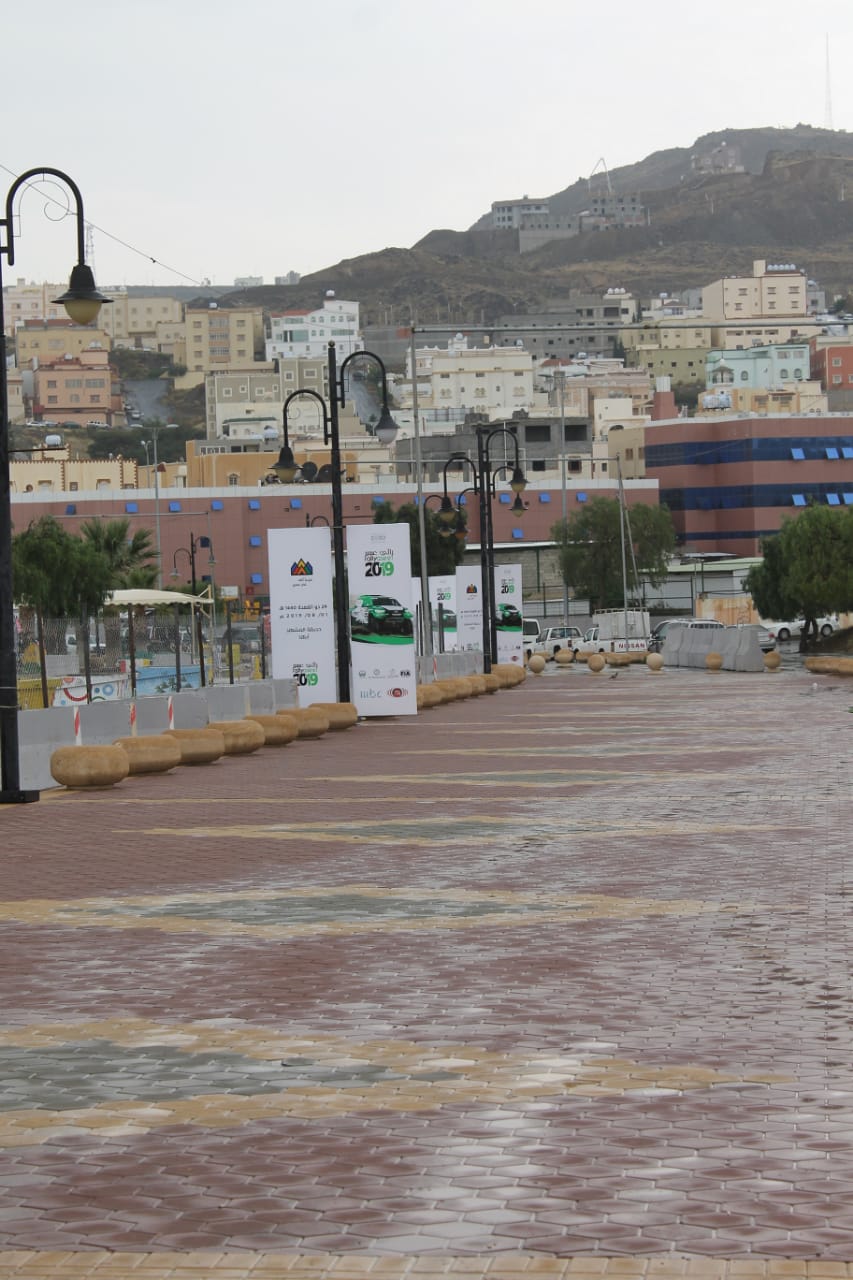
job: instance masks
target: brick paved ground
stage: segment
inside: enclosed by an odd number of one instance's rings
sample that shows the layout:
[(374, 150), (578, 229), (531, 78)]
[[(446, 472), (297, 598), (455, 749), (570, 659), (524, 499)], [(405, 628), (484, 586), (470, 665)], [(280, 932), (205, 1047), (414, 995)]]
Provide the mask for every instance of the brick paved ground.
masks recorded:
[(0, 1276), (240, 1280), (244, 1277), (572, 1277), (829, 1277), (853, 1275), (853, 1003), (851, 999), (850, 684), (791, 671), (761, 676), (630, 670), (615, 680), (582, 669), (550, 672), (512, 691), (172, 775), (131, 779), (111, 792), (48, 795), (39, 806), (1, 810)]

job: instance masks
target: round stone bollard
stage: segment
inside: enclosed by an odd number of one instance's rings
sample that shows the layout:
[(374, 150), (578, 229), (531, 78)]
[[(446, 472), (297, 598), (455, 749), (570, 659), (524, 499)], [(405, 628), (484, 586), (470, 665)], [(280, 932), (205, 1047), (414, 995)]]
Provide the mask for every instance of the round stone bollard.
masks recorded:
[(130, 766), (127, 754), (120, 745), (76, 745), (58, 748), (52, 754), (50, 760), (50, 772), (55, 781), (71, 789), (102, 788), (110, 787), (123, 780), (129, 775)]
[(298, 737), (298, 728), (294, 722), (282, 716), (271, 714), (253, 714), (246, 717), (247, 720), (254, 721), (263, 729), (265, 737), (265, 746), (282, 746), (287, 745)]
[(574, 651), (570, 648), (563, 648), (558, 650), (554, 656), (554, 660), (557, 665), (562, 667), (572, 664), (575, 658)]
[(708, 673), (718, 673), (722, 668), (723, 662), (723, 658), (721, 654), (714, 652), (709, 652), (705, 658), (705, 666)]
[(178, 743), (181, 753), (181, 764), (186, 765), (198, 765), (212, 763), (225, 755), (225, 736), (215, 728), (209, 726), (192, 729), (177, 729), (165, 731), (163, 736), (170, 737)]
[(340, 703), (313, 703), (310, 709), (315, 709), (328, 717), (329, 721), (329, 726), (332, 731), (342, 730), (356, 725), (358, 721), (358, 710), (352, 702)]
[(492, 673), (485, 674), (481, 677), (485, 685), (486, 693), (493, 694), (503, 687), (500, 678), (492, 672)]
[(530, 672), (534, 675), (539, 676), (545, 671), (546, 661), (542, 654), (536, 653), (530, 657), (527, 665)]
[(663, 668), (664, 664), (663, 658), (660, 653), (654, 652), (648, 654), (646, 658), (646, 664), (648, 671), (654, 674), (659, 674)]
[(765, 653), (763, 658), (765, 670), (769, 673), (774, 673), (778, 671), (781, 665), (781, 656), (775, 649)]
[(166, 772), (182, 764), (181, 748), (175, 739), (164, 734), (154, 735), (127, 736), (114, 740), (114, 744), (123, 748), (128, 756), (130, 775)]
[(257, 722), (244, 719), (236, 721), (213, 722), (212, 727), (218, 729), (225, 738), (225, 755), (240, 755), (253, 753), (265, 745), (265, 734), (263, 729)]
[(289, 708), (285, 714), (296, 722), (298, 729), (298, 735), (300, 739), (313, 739), (324, 735), (330, 728), (329, 716), (325, 712), (313, 707), (305, 708)]
[(587, 659), (587, 665), (591, 674), (596, 675), (600, 674), (606, 665), (604, 653), (590, 653)]

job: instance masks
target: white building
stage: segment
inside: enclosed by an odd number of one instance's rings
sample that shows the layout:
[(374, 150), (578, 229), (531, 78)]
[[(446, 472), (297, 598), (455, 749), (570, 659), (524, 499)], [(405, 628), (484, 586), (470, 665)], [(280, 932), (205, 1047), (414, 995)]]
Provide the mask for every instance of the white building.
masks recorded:
[(313, 310), (291, 309), (281, 312), (272, 312), (269, 317), (266, 344), (266, 357), (268, 361), (289, 357), (318, 358), (326, 356), (330, 339), (335, 342), (338, 364), (355, 351), (363, 349), (363, 341), (360, 334), (359, 302), (339, 299), (330, 291), (325, 297), (322, 307)]
[[(510, 417), (514, 411), (521, 409), (529, 411), (547, 405), (547, 398), (533, 389), (534, 357), (519, 346), (507, 348), (499, 347), (469, 348), (466, 340), (460, 333), (443, 348), (423, 348), (415, 351), (419, 409), (477, 411), (492, 419)], [(411, 388), (401, 388), (405, 403), (411, 404)], [(407, 372), (411, 379), (411, 361), (409, 356)]]

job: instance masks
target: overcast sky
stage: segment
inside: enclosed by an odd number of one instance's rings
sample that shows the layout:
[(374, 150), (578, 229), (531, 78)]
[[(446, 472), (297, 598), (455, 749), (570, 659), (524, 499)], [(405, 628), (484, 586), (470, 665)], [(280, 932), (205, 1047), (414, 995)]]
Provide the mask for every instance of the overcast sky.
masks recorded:
[[(87, 219), (94, 223), (94, 265), (98, 284), (232, 283), (235, 277), (306, 273), (388, 246), (410, 246), (434, 228), (467, 229), (496, 199), (553, 194), (604, 162), (612, 169), (721, 128), (826, 123), (826, 36), (830, 43), (832, 121), (836, 129), (853, 129), (853, 1), (843, 0), (718, 0), (711, 6), (675, 0), (421, 0), (86, 0), (32, 0), (6, 14), (2, 72), (2, 192), (20, 172), (43, 165), (67, 171), (82, 189)], [(2, 262), (4, 279), (66, 280), (74, 257), (74, 227), (49, 224), (37, 193), (24, 195), (13, 268)]]

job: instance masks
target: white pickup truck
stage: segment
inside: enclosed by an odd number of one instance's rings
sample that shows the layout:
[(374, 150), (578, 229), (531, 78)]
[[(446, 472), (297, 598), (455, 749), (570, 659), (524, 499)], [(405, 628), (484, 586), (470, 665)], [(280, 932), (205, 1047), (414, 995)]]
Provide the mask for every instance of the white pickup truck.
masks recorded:
[(603, 610), (593, 615), (593, 625), (588, 629), (579, 643), (573, 643), (574, 653), (611, 652), (643, 652), (647, 649), (650, 630), (650, 621), (648, 612), (644, 610)]
[(570, 649), (575, 650), (585, 637), (578, 627), (571, 625), (558, 625), (546, 629), (540, 634), (535, 647), (552, 655), (562, 649)]

